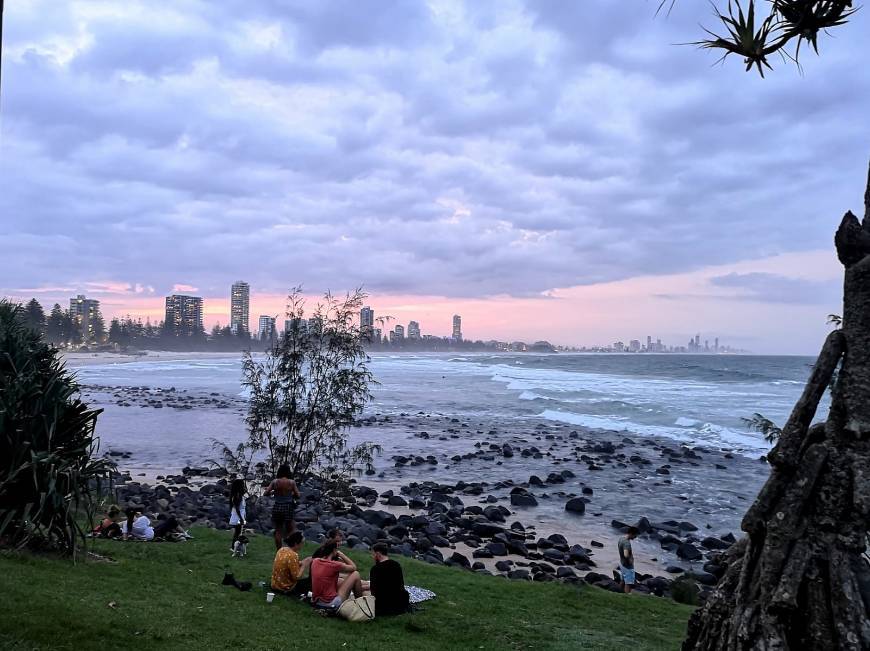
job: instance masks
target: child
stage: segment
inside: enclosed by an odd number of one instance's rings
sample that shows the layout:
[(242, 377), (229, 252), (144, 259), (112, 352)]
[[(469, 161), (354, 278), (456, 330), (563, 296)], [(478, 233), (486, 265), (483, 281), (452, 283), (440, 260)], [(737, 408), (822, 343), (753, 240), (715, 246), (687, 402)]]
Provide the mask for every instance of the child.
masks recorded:
[(230, 507), (231, 511), (230, 516), (229, 523), (233, 528), (233, 536), (231, 546), (231, 551), (236, 552), (236, 543), (242, 533), (242, 530), (246, 522), (246, 505), (245, 496), (247, 493), (245, 479), (237, 478), (232, 481), (230, 489)]

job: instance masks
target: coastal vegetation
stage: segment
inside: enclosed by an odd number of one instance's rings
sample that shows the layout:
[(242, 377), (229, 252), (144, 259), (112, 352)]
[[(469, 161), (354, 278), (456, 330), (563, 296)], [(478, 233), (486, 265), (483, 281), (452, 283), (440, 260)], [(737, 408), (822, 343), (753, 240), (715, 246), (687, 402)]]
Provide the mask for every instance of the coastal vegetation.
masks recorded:
[[(733, 54), (743, 59), (747, 72), (755, 68), (763, 78), (765, 69), (772, 69), (769, 58), (777, 53), (783, 61), (791, 61), (800, 66), (801, 46), (809, 46), (818, 54), (818, 35), (846, 24), (851, 16), (857, 9), (851, 0), (766, 0), (763, 5), (755, 0), (729, 0), (724, 8), (712, 2), (714, 12), (725, 33), (718, 33), (705, 28), (708, 37), (693, 43), (699, 47), (723, 52), (721, 61)], [(677, 4), (677, 0), (660, 0), (659, 12), (666, 8), (669, 12)]]
[(348, 478), (364, 469), (373, 473), (373, 456), (380, 451), (380, 446), (366, 442), (349, 448), (347, 432), (371, 398), (370, 387), (374, 382), (356, 318), (366, 296), (360, 289), (339, 299), (328, 292), (306, 315), (306, 302), (300, 288), (294, 288), (288, 296), (286, 314), (288, 329), (266, 352), (264, 357), (254, 358), (250, 352), (244, 353), (242, 386), (249, 392), (246, 421), (249, 438), (234, 449), (224, 443), (216, 442), (220, 457), (217, 464), (232, 474), (247, 477), (259, 486), (273, 478), (278, 468), (287, 464), (297, 479), (315, 475), (328, 490), (346, 488)]
[(94, 498), (113, 465), (109, 462), (96, 457), (97, 441), (94, 436), (95, 421), (101, 410), (90, 408), (79, 399), (77, 383), (63, 365), (56, 349), (43, 341), (41, 335), (28, 325), (28, 311), (0, 299), (0, 445), (0, 541), (5, 546), (19, 547), (30, 545), (54, 547), (73, 555), (84, 535), (80, 517), (91, 512)]
[[(635, 595), (627, 596), (591, 587), (507, 580), (400, 558), (407, 583), (433, 590), (438, 597), (422, 604), (420, 612), (361, 625), (321, 617), (306, 604), (280, 598), (268, 605), (258, 582), (269, 580), (274, 549), (267, 536), (253, 536), (245, 559), (229, 559), (226, 532), (194, 527), (192, 540), (180, 544), (96, 541), (92, 550), (98, 555), (76, 565), (47, 555), (0, 554), (0, 586), (4, 595), (4, 616), (0, 618), (0, 647), (11, 650), (92, 648), (109, 639), (112, 646), (142, 650), (173, 648), (198, 649), (232, 648), (385, 649), (674, 649), (680, 644), (692, 608), (668, 600)], [(239, 579), (254, 582), (253, 591), (245, 593), (220, 583), (226, 567)], [(366, 577), (372, 562), (366, 552), (347, 551)], [(314, 546), (306, 545), (304, 555), (310, 554)]]

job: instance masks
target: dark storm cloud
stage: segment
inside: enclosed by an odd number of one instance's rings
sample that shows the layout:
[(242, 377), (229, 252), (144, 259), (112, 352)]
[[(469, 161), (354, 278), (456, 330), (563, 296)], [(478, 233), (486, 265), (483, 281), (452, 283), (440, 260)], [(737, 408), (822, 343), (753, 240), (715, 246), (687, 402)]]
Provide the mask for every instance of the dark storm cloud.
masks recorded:
[[(205, 3), (14, 4), (6, 8), (0, 208), (9, 255), (0, 258), (0, 290), (111, 281), (153, 287), (156, 294), (188, 282), (204, 293), (223, 294), (231, 281), (244, 276), (262, 291), (280, 292), (299, 281), (313, 289), (366, 285), (370, 290), (459, 296), (538, 295), (552, 288), (677, 272), (780, 253), (828, 247), (839, 214), (859, 204), (870, 130), (863, 116), (870, 94), (870, 82), (854, 63), (870, 56), (865, 12), (822, 44), (822, 58), (806, 57), (804, 76), (783, 65), (765, 81), (744, 73), (737, 60), (715, 68), (710, 54), (671, 44), (693, 40), (710, 13), (685, 2), (669, 20), (653, 18), (655, 3), (574, 2), (484, 3), (267, 2)], [(748, 299), (790, 302), (825, 288), (762, 274), (746, 274), (715, 281)]]

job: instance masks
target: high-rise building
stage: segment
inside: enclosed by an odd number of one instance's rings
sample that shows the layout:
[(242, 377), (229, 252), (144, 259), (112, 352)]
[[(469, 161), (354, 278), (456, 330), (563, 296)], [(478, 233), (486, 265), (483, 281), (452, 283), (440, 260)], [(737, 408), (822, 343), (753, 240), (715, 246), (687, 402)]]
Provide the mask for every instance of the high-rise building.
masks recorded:
[(261, 340), (272, 339), (276, 339), (276, 318), (265, 315), (260, 315), (258, 323), (258, 338)]
[(629, 348), (628, 348), (630, 352), (639, 352), (641, 349), (641, 345), (639, 340), (630, 340), (629, 344)]
[(374, 331), (374, 311), (368, 306), (364, 306), (360, 312), (360, 335), (364, 341), (370, 341), (373, 339)]
[(394, 329), (395, 337), (398, 341), (402, 341), (405, 336), (405, 328), (401, 325), (396, 325)]
[(419, 323), (415, 321), (410, 321), (408, 327), (407, 331), (407, 335), (409, 340), (420, 340), (421, 336)]
[(231, 303), (230, 326), (233, 333), (237, 335), (240, 331), (245, 332), (249, 332), (249, 316), (250, 294), (250, 287), (248, 283), (243, 281), (236, 281), (231, 287)]
[(651, 336), (647, 335), (646, 351), (648, 352), (652, 352), (652, 340)]
[(74, 298), (70, 298), (70, 304), (69, 313), (71, 318), (78, 326), (81, 332), (84, 343), (89, 343), (95, 341), (97, 337), (96, 326), (97, 321), (100, 316), (99, 301), (94, 299), (88, 299), (83, 295), (79, 295)]
[(164, 331), (173, 336), (182, 337), (200, 336), (204, 333), (203, 326), (203, 301), (202, 297), (183, 295), (171, 295), (166, 297), (165, 308)]
[(461, 319), (461, 315), (454, 315), (452, 323), (453, 324), (452, 333), (452, 339), (458, 342), (462, 341)]
[(308, 331), (308, 322), (302, 318), (293, 318), (284, 320), (284, 332), (285, 336), (293, 330), (296, 329), (302, 336), (307, 335)]
[(719, 352), (719, 339), (717, 336), (714, 340), (714, 352)]

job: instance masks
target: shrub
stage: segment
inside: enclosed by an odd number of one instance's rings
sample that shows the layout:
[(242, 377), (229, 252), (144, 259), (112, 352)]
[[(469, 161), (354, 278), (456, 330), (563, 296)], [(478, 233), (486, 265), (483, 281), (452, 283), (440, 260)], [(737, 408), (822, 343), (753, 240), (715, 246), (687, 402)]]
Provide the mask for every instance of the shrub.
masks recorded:
[(107, 480), (113, 466), (108, 460), (93, 459), (99, 445), (93, 431), (100, 411), (91, 409), (78, 398), (79, 388), (73, 377), (65, 368), (56, 349), (43, 342), (39, 333), (25, 325), (23, 312), (19, 306), (0, 300), (0, 541), (8, 545), (46, 544), (73, 555), (84, 535), (80, 518), (84, 515), (92, 520), (93, 506), (91, 491)]
[(695, 606), (699, 603), (699, 589), (695, 582), (691, 578), (683, 576), (675, 580), (670, 586), (672, 598), (679, 603)]

